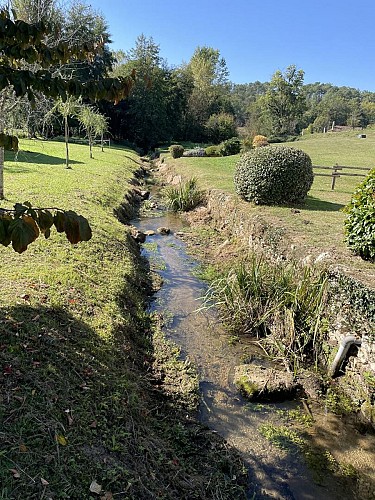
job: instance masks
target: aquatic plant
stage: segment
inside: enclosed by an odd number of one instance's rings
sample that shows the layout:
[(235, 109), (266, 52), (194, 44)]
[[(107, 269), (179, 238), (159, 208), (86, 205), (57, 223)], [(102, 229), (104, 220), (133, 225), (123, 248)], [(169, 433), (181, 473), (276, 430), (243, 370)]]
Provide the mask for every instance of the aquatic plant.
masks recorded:
[(198, 189), (196, 178), (192, 178), (183, 183), (182, 182), (177, 186), (170, 186), (165, 189), (164, 194), (168, 208), (175, 212), (182, 211), (188, 211), (193, 209), (204, 201), (204, 192)]
[(284, 362), (290, 368), (295, 369), (303, 362), (316, 363), (322, 347), (321, 337), (323, 333), (323, 310), (325, 302), (327, 278), (324, 270), (307, 266), (302, 267), (295, 262), (271, 261), (262, 256), (252, 255), (226, 270), (219, 272), (216, 278), (212, 280), (204, 299), (204, 307), (209, 307), (213, 304), (219, 306), (223, 318), (231, 333), (240, 334), (251, 334), (262, 340), (262, 345), (268, 353)]

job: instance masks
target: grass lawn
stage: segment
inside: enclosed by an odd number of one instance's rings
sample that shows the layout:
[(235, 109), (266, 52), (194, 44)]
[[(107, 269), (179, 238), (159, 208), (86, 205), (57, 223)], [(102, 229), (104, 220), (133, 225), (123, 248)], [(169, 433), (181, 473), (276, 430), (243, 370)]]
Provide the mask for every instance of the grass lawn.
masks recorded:
[[(50, 239), (38, 238), (21, 256), (10, 248), (0, 247), (0, 494), (0, 499), (69, 498), (73, 499), (106, 498), (156, 498), (159, 492), (168, 492), (167, 498), (179, 498), (211, 483), (214, 489), (227, 482), (229, 491), (237, 491), (237, 486), (218, 469), (214, 455), (225, 456), (222, 441), (215, 443), (194, 422), (187, 427), (186, 413), (182, 423), (163, 401), (151, 384), (150, 366), (156, 355), (152, 350), (149, 318), (145, 311), (145, 292), (148, 287), (147, 271), (137, 256), (137, 247), (125, 228), (114, 216), (113, 210), (119, 206), (130, 186), (136, 164), (124, 156), (137, 157), (130, 151), (122, 148), (94, 149), (94, 159), (90, 159), (88, 146), (70, 145), (71, 171), (64, 168), (64, 143), (22, 140), (18, 156), (7, 153), (4, 177), (6, 198), (0, 206), (11, 207), (14, 203), (28, 201), (35, 207), (56, 207), (73, 210), (89, 219), (93, 232), (92, 240), (72, 246), (63, 235), (52, 230)], [(180, 376), (183, 370), (175, 359)], [(206, 456), (200, 449), (209, 450)]]
[[(243, 205), (250, 214), (258, 214), (275, 225), (285, 227), (294, 240), (306, 248), (305, 252), (312, 248), (318, 251), (329, 251), (336, 256), (338, 261), (366, 270), (372, 270), (373, 266), (352, 255), (346, 248), (343, 239), (343, 224), (345, 216), (341, 209), (350, 201), (352, 193), (363, 178), (343, 176), (336, 180), (335, 190), (331, 191), (331, 178), (316, 176), (311, 190), (304, 205), (298, 207), (299, 213), (292, 212), (290, 207), (276, 206), (255, 206), (244, 201)], [(366, 140), (357, 138), (358, 131), (309, 135), (287, 145), (304, 150), (311, 158), (314, 165), (329, 166), (336, 164), (347, 166), (366, 167), (375, 167), (375, 130), (365, 130), (367, 136)], [(167, 159), (172, 162), (177, 172), (187, 177), (196, 177), (200, 186), (206, 189), (217, 189), (227, 191), (234, 194), (233, 175), (239, 155), (215, 158), (180, 158), (175, 160)], [(317, 173), (327, 173), (327, 171), (316, 169)]]

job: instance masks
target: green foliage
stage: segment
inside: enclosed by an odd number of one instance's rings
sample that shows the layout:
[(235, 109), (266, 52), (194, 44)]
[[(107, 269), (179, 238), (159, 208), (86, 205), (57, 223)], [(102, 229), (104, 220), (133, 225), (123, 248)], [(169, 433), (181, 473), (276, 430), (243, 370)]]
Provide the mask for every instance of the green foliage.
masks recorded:
[(205, 125), (207, 137), (212, 143), (217, 144), (221, 142), (231, 138), (237, 135), (237, 130), (234, 118), (231, 114), (222, 112), (224, 113), (215, 114), (211, 115)]
[(14, 209), (0, 209), (0, 243), (7, 247), (11, 242), (13, 248), (16, 252), (21, 253), (27, 249), (28, 245), (37, 239), (40, 233), (44, 234), (45, 238), (49, 238), (50, 234), (50, 229), (54, 225), (58, 233), (65, 232), (67, 239), (73, 244), (91, 239), (92, 233), (89, 225), (87, 219), (73, 211), (66, 211), (58, 209), (33, 208), (29, 202), (25, 202), (21, 204), (18, 203), (14, 205)]
[(234, 155), (239, 153), (241, 149), (241, 140), (236, 137), (232, 137), (232, 138), (222, 142), (219, 146), (219, 151), (221, 156), (229, 156)]
[(18, 138), (15, 136), (8, 135), (3, 133), (0, 133), (0, 147), (3, 147), (5, 150), (10, 151), (18, 151)]
[(324, 271), (307, 267), (302, 267), (295, 262), (272, 262), (253, 254), (249, 258), (228, 269), (219, 271), (218, 276), (212, 281), (205, 298), (205, 305), (214, 303), (220, 307), (221, 315), (233, 334), (250, 334), (265, 338), (264, 347), (269, 353), (287, 363), (293, 368), (307, 361), (316, 362), (321, 348), (320, 335), (322, 330), (320, 326), (325, 304), (326, 275)]
[(375, 169), (373, 169), (366, 178), (359, 186), (353, 195), (350, 203), (345, 209), (347, 216), (345, 223), (345, 240), (348, 247), (363, 258), (371, 261), (375, 261)]
[[(65, 64), (72, 60), (82, 60), (91, 61), (100, 50), (100, 44), (94, 43), (82, 43), (73, 47), (65, 43), (59, 43), (52, 47), (47, 46), (44, 41), (48, 31), (48, 26), (43, 22), (30, 24), (20, 20), (12, 21), (7, 10), (3, 9), (0, 13), (0, 53), (2, 64), (0, 83), (0, 90), (12, 85), (16, 96), (22, 96), (27, 95), (30, 102), (34, 103), (34, 92), (39, 91), (46, 95), (56, 98), (61, 96), (64, 101), (68, 95), (84, 95), (88, 98), (118, 101), (127, 96), (131, 87), (131, 78), (104, 78), (86, 81), (83, 85), (79, 80), (59, 77), (55, 75), (51, 69), (57, 65)], [(40, 68), (34, 72), (24, 68), (25, 62), (31, 65), (35, 64)]]
[(275, 204), (298, 203), (303, 201), (312, 185), (313, 181), (313, 173), (311, 160), (309, 156), (301, 150), (283, 146), (257, 148), (244, 154), (237, 164), (234, 177), (234, 181), (236, 192), (247, 201), (252, 201), (257, 204)]
[(169, 151), (171, 155), (174, 159), (182, 157), (184, 152), (184, 147), (180, 145), (174, 144), (176, 145), (172, 145), (169, 147)]
[(325, 404), (326, 408), (332, 412), (338, 415), (347, 415), (352, 413), (358, 411), (359, 407), (358, 402), (354, 402), (343, 390), (336, 386), (332, 385), (327, 391), (325, 399)]
[(294, 65), (290, 65), (283, 74), (279, 69), (274, 73), (265, 95), (261, 97), (262, 106), (272, 125), (271, 130), (276, 134), (284, 135), (287, 134), (293, 134), (296, 130), (298, 122), (301, 118), (306, 108), (306, 100), (303, 90), (304, 70), (298, 70)]
[(167, 201), (168, 207), (175, 212), (182, 211), (188, 211), (193, 209), (197, 206), (202, 203), (204, 199), (204, 195), (203, 191), (199, 190), (197, 186), (197, 181), (195, 178), (191, 178), (184, 183), (180, 183), (180, 185), (176, 187), (172, 186), (166, 189), (164, 195)]
[(205, 148), (205, 156), (210, 157), (217, 157), (221, 156), (220, 151), (220, 145), (213, 145)]

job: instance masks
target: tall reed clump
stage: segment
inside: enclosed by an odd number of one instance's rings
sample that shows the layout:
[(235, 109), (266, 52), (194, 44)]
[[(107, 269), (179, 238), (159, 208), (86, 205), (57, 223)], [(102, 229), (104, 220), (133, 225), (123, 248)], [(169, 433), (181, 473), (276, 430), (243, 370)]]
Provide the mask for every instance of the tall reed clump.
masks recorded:
[(203, 302), (208, 308), (211, 303), (217, 305), (229, 330), (234, 334), (251, 334), (257, 337), (267, 352), (287, 364), (290, 369), (297, 369), (301, 363), (317, 363), (322, 349), (322, 337), (324, 329), (323, 313), (326, 302), (326, 289), (327, 279), (325, 270), (311, 267), (302, 267), (296, 263), (277, 262), (269, 261), (252, 253), (249, 258), (238, 263), (212, 281)]
[(175, 212), (182, 211), (188, 211), (193, 209), (204, 201), (204, 192), (198, 188), (196, 178), (192, 178), (176, 186), (172, 186), (165, 188), (164, 195), (168, 208)]

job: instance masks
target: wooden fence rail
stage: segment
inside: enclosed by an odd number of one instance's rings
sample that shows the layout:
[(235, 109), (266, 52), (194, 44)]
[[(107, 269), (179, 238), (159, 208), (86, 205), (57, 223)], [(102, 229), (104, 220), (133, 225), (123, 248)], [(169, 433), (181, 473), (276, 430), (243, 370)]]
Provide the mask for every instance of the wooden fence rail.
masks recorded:
[[(331, 189), (334, 190), (336, 181), (337, 178), (341, 176), (364, 177), (368, 175), (365, 173), (351, 173), (351, 171), (362, 171), (369, 172), (372, 168), (363, 167), (341, 166), (337, 165), (330, 166), (321, 166), (313, 165), (313, 169), (330, 170), (332, 173), (316, 173), (314, 170), (314, 176), (324, 176), (332, 178), (331, 183)], [(343, 172), (344, 169), (350, 172)]]

